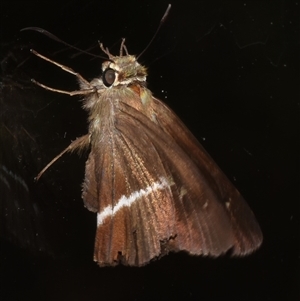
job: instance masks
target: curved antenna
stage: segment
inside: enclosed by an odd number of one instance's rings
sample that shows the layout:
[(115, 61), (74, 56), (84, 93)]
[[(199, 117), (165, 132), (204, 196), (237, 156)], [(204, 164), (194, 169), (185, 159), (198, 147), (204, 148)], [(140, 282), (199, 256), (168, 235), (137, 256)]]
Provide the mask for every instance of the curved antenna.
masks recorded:
[(171, 4), (169, 4), (163, 16), (155, 33), (152, 38), (148, 44), (144, 49), (137, 57), (137, 59), (139, 59), (149, 47), (153, 41), (156, 37), (160, 29), (167, 17), (171, 8)]
[(60, 39), (56, 36), (48, 31), (42, 28), (38, 27), (27, 27), (22, 29), (19, 31), (24, 31), (29, 30), (36, 31), (43, 34), (52, 39), (69, 47), (86, 54), (97, 58), (107, 59), (106, 57), (102, 57), (102, 56), (95, 55), (70, 44)]

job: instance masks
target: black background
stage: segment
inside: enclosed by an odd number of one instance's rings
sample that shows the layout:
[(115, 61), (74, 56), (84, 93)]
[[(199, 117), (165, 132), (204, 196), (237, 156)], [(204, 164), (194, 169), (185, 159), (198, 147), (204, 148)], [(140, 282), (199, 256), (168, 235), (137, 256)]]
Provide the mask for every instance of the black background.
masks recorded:
[(299, 1), (178, 1), (172, 4), (170, 15), (153, 43), (139, 61), (149, 68), (148, 84), (152, 92), (167, 103), (183, 120), (241, 192), (255, 213), (264, 234), (264, 243), (257, 252), (247, 258), (222, 258), (214, 259), (177, 254), (171, 254), (142, 268), (100, 268), (92, 260), (96, 215), (85, 210), (81, 198), (81, 187), (87, 155), (66, 155), (51, 167), (36, 184), (33, 179), (41, 169), (73, 140), (87, 132), (86, 113), (82, 110), (77, 97), (70, 97), (43, 90), (30, 82), (32, 77), (53, 87), (69, 90), (78, 89), (75, 77), (31, 55), (28, 49), (33, 48), (41, 53), (74, 69), (90, 80), (99, 74), (102, 60), (89, 57), (34, 31), (19, 31), (28, 26), (42, 27), (71, 44), (90, 51), (102, 55), (96, 41), (101, 40), (114, 54), (118, 54), (121, 37), (125, 37), (130, 54), (139, 54), (151, 39), (168, 4), (164, 1), (68, 1), (57, 3), (50, 1), (10, 1), (5, 3), (1, 3), (1, 139), (0, 177), (1, 181), (1, 300), (225, 300), (299, 300), (299, 52)]

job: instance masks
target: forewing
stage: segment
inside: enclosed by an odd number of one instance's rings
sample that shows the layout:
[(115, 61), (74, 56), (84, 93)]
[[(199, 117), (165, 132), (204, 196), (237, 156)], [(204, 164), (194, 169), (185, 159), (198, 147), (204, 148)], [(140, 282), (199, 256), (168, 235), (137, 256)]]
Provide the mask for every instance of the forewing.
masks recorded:
[[(193, 136), (170, 110), (157, 100), (153, 99), (154, 120), (150, 120), (145, 114), (125, 102), (120, 103), (116, 112), (114, 128), (95, 144), (87, 162), (83, 196), (86, 206), (91, 210), (98, 212), (98, 223), (95, 246), (95, 259), (101, 265), (112, 265), (120, 263), (140, 266), (159, 256), (163, 255), (170, 251), (184, 250), (190, 253), (217, 256), (233, 247), (236, 254), (245, 254), (257, 247), (260, 232), (253, 215), (246, 203)], [(250, 229), (241, 219), (250, 213)], [(240, 218), (239, 213), (243, 214)]]
[(194, 162), (201, 174), (206, 178), (207, 185), (201, 189), (210, 189), (214, 191), (216, 198), (208, 201), (212, 202), (217, 201), (222, 205), (230, 220), (231, 230), (234, 235), (233, 254), (238, 255), (244, 255), (253, 251), (259, 247), (263, 239), (261, 231), (253, 213), (244, 199), (237, 190), (220, 169), (207, 152), (176, 115), (164, 104), (160, 100), (153, 98), (153, 109), (155, 112), (160, 126), (166, 133), (172, 137), (175, 142), (185, 153), (189, 154), (190, 159)]

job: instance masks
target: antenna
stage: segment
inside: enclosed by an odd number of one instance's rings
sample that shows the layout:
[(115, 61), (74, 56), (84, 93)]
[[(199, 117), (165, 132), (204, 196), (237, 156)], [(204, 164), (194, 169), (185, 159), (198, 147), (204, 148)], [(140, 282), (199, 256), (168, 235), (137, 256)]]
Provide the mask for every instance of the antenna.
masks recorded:
[(46, 30), (42, 28), (38, 27), (27, 27), (22, 29), (19, 31), (24, 31), (29, 30), (36, 31), (43, 34), (52, 39), (69, 47), (86, 54), (94, 57), (101, 58), (106, 60), (108, 58), (96, 55), (95, 55), (70, 44), (62, 40), (53, 34)]
[(167, 17), (171, 8), (171, 4), (169, 4), (161, 20), (157, 29), (152, 38), (148, 44), (144, 49), (137, 57), (137, 59), (139, 59), (149, 47), (153, 41), (156, 37), (160, 29)]

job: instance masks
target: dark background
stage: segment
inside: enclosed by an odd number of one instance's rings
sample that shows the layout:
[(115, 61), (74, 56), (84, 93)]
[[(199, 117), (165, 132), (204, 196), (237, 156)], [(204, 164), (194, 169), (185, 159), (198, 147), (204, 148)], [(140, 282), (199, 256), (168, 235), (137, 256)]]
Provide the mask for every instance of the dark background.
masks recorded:
[(96, 44), (100, 39), (114, 54), (118, 54), (121, 37), (125, 37), (130, 54), (140, 54), (151, 39), (168, 4), (164, 1), (68, 1), (57, 3), (50, 1), (1, 1), (1, 15), (0, 168), (1, 300), (225, 300), (299, 300), (299, 77), (299, 1), (214, 1), (174, 2), (169, 16), (153, 43), (139, 61), (149, 68), (148, 84), (152, 92), (167, 103), (183, 120), (245, 197), (260, 223), (264, 236), (263, 245), (257, 252), (247, 258), (231, 258), (227, 256), (216, 259), (189, 256), (185, 254), (171, 254), (142, 268), (100, 268), (92, 261), (96, 215), (85, 209), (81, 197), (81, 185), (87, 153), (80, 155), (66, 155), (51, 167), (36, 184), (33, 179), (41, 169), (73, 140), (87, 132), (86, 114), (82, 109), (77, 97), (70, 97), (43, 90), (30, 82), (31, 77), (53, 87), (69, 90), (77, 90), (76, 78), (30, 54), (30, 47), (78, 71), (88, 80), (99, 75), (102, 60), (87, 56), (34, 31), (19, 31), (28, 26), (42, 27), (69, 43), (98, 55), (103, 55)]

